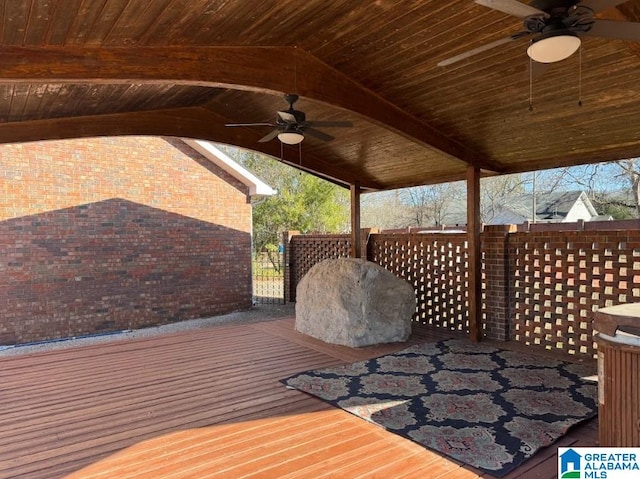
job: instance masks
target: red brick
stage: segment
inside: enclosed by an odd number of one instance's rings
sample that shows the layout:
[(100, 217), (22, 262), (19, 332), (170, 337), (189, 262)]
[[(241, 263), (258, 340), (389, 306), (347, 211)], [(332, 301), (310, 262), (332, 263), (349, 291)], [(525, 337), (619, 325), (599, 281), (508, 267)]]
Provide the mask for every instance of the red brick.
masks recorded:
[(0, 312), (0, 343), (25, 342), (147, 326), (246, 309), (251, 306), (250, 219), (251, 212), (247, 188), (178, 140), (153, 137), (126, 137), (43, 142), (0, 146), (0, 157), (3, 167), (0, 186), (0, 298), (4, 307)]

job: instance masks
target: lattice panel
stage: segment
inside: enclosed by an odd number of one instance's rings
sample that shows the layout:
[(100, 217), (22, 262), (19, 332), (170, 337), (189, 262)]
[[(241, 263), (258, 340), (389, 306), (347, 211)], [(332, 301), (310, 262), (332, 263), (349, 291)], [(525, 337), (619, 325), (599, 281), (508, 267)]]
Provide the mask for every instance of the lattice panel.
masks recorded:
[(350, 235), (297, 235), (292, 237), (289, 245), (290, 251), (290, 262), (292, 278), (292, 299), (295, 300), (295, 286), (314, 265), (324, 260), (329, 259), (345, 258), (350, 256), (351, 242)]
[(468, 331), (467, 300), (467, 251), (465, 235), (447, 234), (413, 234), (409, 235), (375, 234), (369, 238), (369, 260), (376, 262), (395, 274), (411, 283), (415, 289), (418, 302), (414, 320), (420, 323), (441, 327), (449, 330)]
[(595, 355), (595, 345), (593, 341), (592, 313), (599, 308), (623, 303), (640, 301), (640, 231), (611, 231), (607, 232), (585, 231), (574, 232), (516, 233), (510, 239), (510, 254), (513, 258), (514, 326), (514, 339), (527, 344), (541, 345), (548, 349), (558, 349), (571, 354)]

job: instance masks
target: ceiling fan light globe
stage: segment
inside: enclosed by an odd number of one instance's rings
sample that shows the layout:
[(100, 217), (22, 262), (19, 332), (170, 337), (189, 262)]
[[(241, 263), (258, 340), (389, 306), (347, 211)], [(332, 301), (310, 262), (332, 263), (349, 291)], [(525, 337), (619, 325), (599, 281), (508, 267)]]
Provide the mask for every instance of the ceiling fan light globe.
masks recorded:
[(280, 141), (285, 144), (292, 145), (297, 145), (303, 141), (304, 137), (301, 133), (295, 132), (280, 132), (277, 137)]
[(577, 36), (569, 34), (564, 34), (545, 37), (531, 44), (527, 50), (528, 56), (533, 60), (540, 63), (554, 63), (565, 59), (569, 57), (578, 50), (581, 44), (581, 40)]

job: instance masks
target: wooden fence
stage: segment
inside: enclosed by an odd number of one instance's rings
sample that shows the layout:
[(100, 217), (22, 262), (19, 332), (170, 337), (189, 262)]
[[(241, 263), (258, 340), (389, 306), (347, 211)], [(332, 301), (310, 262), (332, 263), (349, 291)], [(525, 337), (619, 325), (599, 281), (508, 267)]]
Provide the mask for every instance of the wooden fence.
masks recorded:
[[(595, 353), (592, 325), (592, 313), (599, 308), (624, 303), (640, 301), (640, 221), (631, 221), (519, 226), (486, 226), (481, 236), (482, 252), (483, 294), (482, 315), (485, 338), (502, 340), (512, 340), (549, 349), (556, 349), (572, 354), (592, 357)], [(373, 233), (365, 232), (367, 258), (408, 281), (414, 286), (418, 303), (414, 317), (417, 323), (458, 331), (468, 331), (467, 270), (468, 266), (466, 234), (443, 232)], [(286, 293), (288, 301), (295, 301), (295, 285), (316, 262), (330, 258), (349, 257), (350, 235), (286, 235)]]

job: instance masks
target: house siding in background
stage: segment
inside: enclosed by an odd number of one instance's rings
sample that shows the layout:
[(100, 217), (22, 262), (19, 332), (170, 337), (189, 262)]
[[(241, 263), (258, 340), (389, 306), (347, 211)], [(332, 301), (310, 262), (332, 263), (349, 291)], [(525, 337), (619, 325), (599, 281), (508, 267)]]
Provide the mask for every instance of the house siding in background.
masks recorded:
[(505, 224), (520, 224), (525, 222), (562, 223), (581, 221), (592, 221), (606, 219), (599, 216), (590, 199), (584, 191), (561, 191), (541, 194), (536, 195), (536, 211), (535, 218), (532, 213), (533, 203), (533, 198), (531, 194), (524, 195), (511, 199), (508, 203), (497, 209), (487, 223), (492, 225)]
[(573, 206), (567, 211), (566, 215), (561, 221), (566, 223), (575, 222), (581, 220), (590, 221), (599, 215), (584, 191), (576, 200)]
[(248, 186), (220, 168), (179, 139), (152, 137), (118, 137), (0, 145), (0, 305), (0, 345), (28, 342), (137, 328), (251, 308), (251, 207)]

